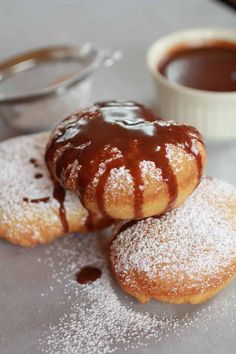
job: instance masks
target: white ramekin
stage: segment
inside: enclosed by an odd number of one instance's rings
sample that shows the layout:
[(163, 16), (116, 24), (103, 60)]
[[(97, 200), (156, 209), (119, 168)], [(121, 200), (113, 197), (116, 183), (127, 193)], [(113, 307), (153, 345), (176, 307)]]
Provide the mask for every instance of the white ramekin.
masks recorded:
[(209, 138), (223, 140), (236, 138), (236, 92), (216, 92), (199, 90), (186, 87), (176, 83), (171, 82), (158, 71), (157, 66), (169, 52), (180, 45), (196, 45), (217, 40), (226, 40), (236, 43), (236, 31), (234, 30), (204, 28), (198, 29), (185, 30), (168, 35), (156, 41), (149, 49), (147, 53), (147, 66), (155, 82), (156, 88), (156, 100), (155, 104), (161, 117), (183, 123), (195, 126), (203, 135)]

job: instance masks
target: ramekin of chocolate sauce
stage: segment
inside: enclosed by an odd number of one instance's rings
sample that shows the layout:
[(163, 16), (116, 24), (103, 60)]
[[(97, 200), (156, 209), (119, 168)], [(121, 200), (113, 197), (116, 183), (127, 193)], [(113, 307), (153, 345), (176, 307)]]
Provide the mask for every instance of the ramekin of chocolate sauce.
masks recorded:
[(184, 123), (196, 126), (202, 134), (209, 138), (225, 140), (236, 138), (236, 31), (223, 29), (192, 29), (171, 34), (164, 37), (155, 42), (149, 49), (147, 55), (147, 64), (150, 72), (155, 81), (156, 91), (155, 103), (159, 114), (163, 117)]

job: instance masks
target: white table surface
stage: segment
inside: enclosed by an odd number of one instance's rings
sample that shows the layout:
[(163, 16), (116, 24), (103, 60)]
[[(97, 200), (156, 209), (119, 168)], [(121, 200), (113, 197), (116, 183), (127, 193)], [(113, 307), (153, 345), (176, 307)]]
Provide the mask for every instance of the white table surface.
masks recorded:
[[(91, 41), (104, 47), (121, 49), (124, 55), (123, 60), (112, 68), (102, 70), (94, 75), (94, 84), (91, 101), (105, 99), (133, 99), (151, 105), (153, 101), (153, 88), (145, 64), (145, 53), (150, 44), (159, 37), (172, 31), (184, 28), (207, 26), (236, 28), (236, 13), (230, 8), (214, 0), (85, 0), (0, 0), (0, 60), (17, 53), (35, 47), (63, 43), (81, 43), (85, 41)], [(236, 141), (222, 143), (208, 142), (208, 174), (222, 178), (236, 185)], [(36, 353), (33, 343), (27, 349), (22, 343), (14, 344), (10, 340), (0, 343), (0, 353), (15, 354)], [(4, 243), (0, 248), (1, 260), (10, 267), (6, 256), (10, 253), (14, 260), (14, 253), (12, 248)], [(5, 315), (1, 331), (8, 339), (13, 319)], [(0, 122), (0, 140), (4, 139), (15, 134)], [(1, 293), (3, 290), (6, 273), (0, 272)], [(235, 349), (235, 342), (231, 342), (231, 348), (227, 353), (233, 353)], [(1, 305), (0, 312), (6, 304), (7, 295)], [(220, 354), (226, 351), (222, 343)], [(11, 294), (12, 302), (15, 297)], [(183, 352), (179, 347), (178, 353)], [(167, 354), (169, 350), (161, 352)], [(32, 252), (30, 257), (34, 257)]]

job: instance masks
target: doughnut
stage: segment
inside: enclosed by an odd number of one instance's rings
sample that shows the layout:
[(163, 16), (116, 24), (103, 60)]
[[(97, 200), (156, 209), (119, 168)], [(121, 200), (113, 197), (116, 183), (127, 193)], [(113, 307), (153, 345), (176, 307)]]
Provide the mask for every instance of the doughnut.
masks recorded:
[(74, 192), (78, 195), (84, 207), (92, 212), (101, 214), (114, 219), (139, 219), (150, 216), (161, 214), (181, 204), (195, 189), (204, 173), (206, 158), (205, 146), (199, 133), (195, 128), (160, 119), (149, 108), (134, 102), (109, 101), (97, 103), (92, 107), (83, 109), (68, 117), (57, 126), (51, 135), (46, 149), (45, 160), (49, 170), (55, 180), (65, 188)]
[(0, 192), (0, 237), (12, 243), (24, 246), (31, 246), (42, 243), (46, 243), (69, 232), (81, 231), (85, 231), (89, 228), (96, 229), (96, 227), (104, 226), (104, 220), (100, 217), (89, 214), (82, 206), (77, 196), (68, 191), (64, 192), (63, 188), (57, 185), (54, 186), (44, 161), (44, 154), (45, 148), (49, 135), (47, 132), (37, 134), (13, 138), (0, 143), (0, 183), (1, 187)]
[(231, 281), (236, 276), (236, 189), (230, 185), (217, 179), (204, 178), (194, 193), (178, 208), (160, 217), (154, 217), (128, 223), (120, 230), (111, 243), (110, 254), (111, 266), (116, 279), (124, 291), (138, 299), (142, 303), (147, 303), (151, 298), (165, 302), (180, 304), (185, 303), (197, 304), (206, 301), (215, 295)]

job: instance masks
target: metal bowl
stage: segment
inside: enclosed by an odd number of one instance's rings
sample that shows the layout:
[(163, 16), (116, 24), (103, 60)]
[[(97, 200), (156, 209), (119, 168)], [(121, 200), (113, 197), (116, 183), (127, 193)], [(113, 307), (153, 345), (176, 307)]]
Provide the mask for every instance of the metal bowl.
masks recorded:
[(88, 103), (89, 95), (91, 84), (91, 74), (103, 65), (107, 66), (112, 64), (121, 58), (121, 53), (117, 51), (99, 49), (89, 42), (79, 47), (63, 46), (50, 47), (35, 50), (19, 55), (0, 64), (0, 115), (10, 127), (21, 131), (34, 132), (52, 128), (58, 120)]

